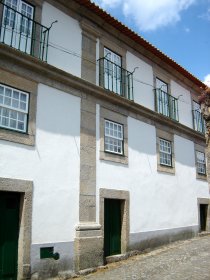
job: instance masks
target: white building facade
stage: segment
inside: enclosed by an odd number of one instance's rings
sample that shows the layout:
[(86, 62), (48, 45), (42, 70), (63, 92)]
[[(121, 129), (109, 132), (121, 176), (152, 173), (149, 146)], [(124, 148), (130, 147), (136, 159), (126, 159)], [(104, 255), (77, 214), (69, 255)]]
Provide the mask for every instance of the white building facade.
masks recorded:
[(0, 186), (0, 279), (25, 279), (36, 277), (42, 279), (69, 271), (76, 271), (104, 264), (109, 256), (158, 246), (172, 241), (194, 237), (201, 231), (209, 231), (210, 201), (206, 168), (204, 124), (198, 103), (198, 96), (204, 84), (154, 47), (90, 2), (83, 0), (66, 1), (6, 0), (0, 3)]

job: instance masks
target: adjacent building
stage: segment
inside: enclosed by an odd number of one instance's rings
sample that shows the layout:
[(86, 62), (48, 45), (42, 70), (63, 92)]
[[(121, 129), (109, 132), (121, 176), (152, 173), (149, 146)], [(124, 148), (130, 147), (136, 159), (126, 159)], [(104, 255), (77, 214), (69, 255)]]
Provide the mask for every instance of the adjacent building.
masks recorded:
[(0, 222), (0, 279), (13, 279), (44, 278), (71, 271), (76, 271), (104, 264), (107, 256), (125, 253), (134, 250), (142, 250), (177, 240), (195, 236), (201, 231), (209, 230), (210, 197), (206, 175), (205, 138), (205, 127), (198, 102), (198, 96), (204, 84), (166, 55), (88, 0), (26, 0), (0, 0)]

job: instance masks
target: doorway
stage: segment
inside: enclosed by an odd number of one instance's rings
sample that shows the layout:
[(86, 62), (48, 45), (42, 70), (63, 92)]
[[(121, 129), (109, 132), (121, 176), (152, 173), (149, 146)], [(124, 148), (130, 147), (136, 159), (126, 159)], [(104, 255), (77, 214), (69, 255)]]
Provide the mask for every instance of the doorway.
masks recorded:
[(206, 204), (200, 204), (200, 231), (203, 232), (201, 231), (206, 231), (207, 214), (208, 209), (208, 205)]
[(121, 212), (121, 200), (119, 199), (105, 199), (104, 204), (104, 253), (105, 257), (108, 256), (119, 254), (121, 253), (121, 232), (122, 224), (121, 219), (122, 221)]
[(19, 220), (20, 198), (20, 194), (13, 192), (2, 192), (1, 190), (0, 195), (0, 280), (17, 280), (18, 255), (18, 249), (19, 227)]

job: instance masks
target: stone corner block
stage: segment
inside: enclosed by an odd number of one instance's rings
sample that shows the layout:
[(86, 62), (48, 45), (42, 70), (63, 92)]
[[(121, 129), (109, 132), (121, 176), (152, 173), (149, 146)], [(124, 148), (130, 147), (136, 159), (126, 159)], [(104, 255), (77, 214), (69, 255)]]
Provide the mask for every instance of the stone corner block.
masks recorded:
[(75, 256), (74, 263), (75, 271), (78, 272), (78, 271), (90, 268), (94, 268), (103, 265), (104, 261), (103, 243), (103, 239), (102, 236), (94, 236), (92, 237), (76, 237), (74, 242)]

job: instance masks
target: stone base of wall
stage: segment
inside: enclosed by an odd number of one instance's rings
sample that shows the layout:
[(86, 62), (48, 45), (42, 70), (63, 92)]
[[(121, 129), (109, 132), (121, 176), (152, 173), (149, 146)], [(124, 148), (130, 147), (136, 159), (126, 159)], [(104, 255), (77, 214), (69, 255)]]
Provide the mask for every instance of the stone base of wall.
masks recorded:
[(101, 227), (100, 225), (93, 224), (89, 223), (91, 224), (82, 225), (78, 225), (76, 229), (76, 237), (74, 243), (75, 254), (74, 263), (74, 267), (76, 272), (80, 270), (83, 270), (89, 268), (97, 267), (103, 265), (104, 261), (103, 242)]
[(193, 226), (189, 227), (175, 228), (173, 229), (161, 230), (146, 232), (134, 233), (130, 234), (129, 246), (129, 250), (137, 250), (141, 251), (146, 249), (153, 248), (167, 244), (175, 241), (189, 239), (194, 237), (198, 235), (199, 230), (199, 226)]
[[(36, 244), (32, 244), (31, 249), (31, 259), (32, 263), (31, 270), (31, 279), (37, 280), (38, 279), (46, 279), (48, 278), (57, 276), (60, 272), (73, 271), (74, 267), (74, 242), (60, 242), (58, 243)], [(41, 259), (40, 256), (40, 248), (44, 248), (46, 247), (53, 247), (54, 249), (54, 253), (58, 253), (59, 254), (59, 258), (60, 259), (56, 260), (52, 258)]]

